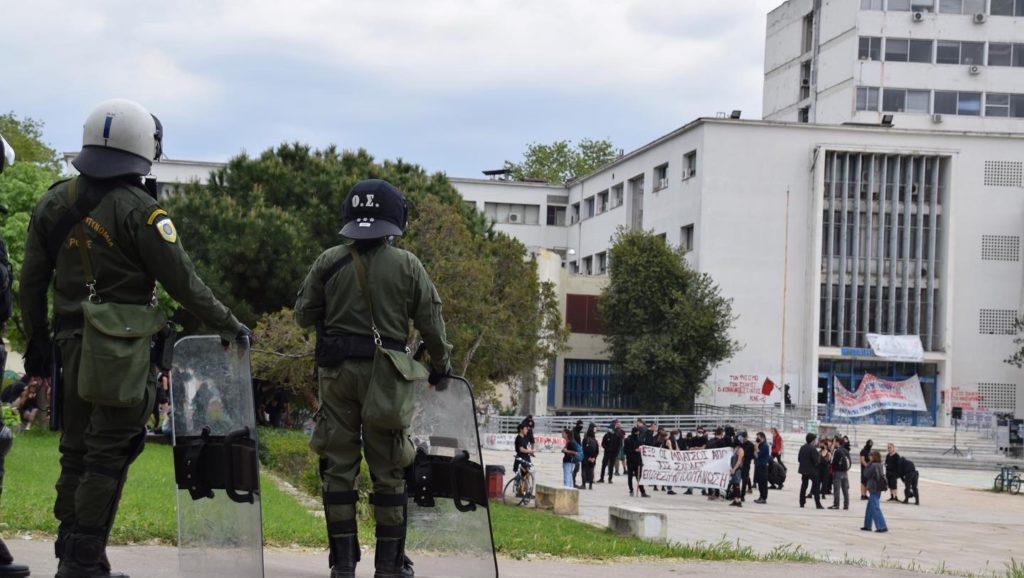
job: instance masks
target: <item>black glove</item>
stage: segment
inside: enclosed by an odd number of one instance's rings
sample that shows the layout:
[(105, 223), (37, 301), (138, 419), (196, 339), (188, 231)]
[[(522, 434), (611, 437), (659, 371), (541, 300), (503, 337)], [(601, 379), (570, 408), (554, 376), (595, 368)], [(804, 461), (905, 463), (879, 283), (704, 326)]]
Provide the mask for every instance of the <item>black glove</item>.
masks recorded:
[(428, 378), (428, 383), (433, 386), (434, 386), (437, 391), (444, 391), (447, 387), (447, 378), (451, 376), (451, 371), (449, 367), (442, 372), (430, 371)]
[(48, 339), (42, 340), (38, 339), (34, 339), (28, 343), (24, 360), (25, 373), (30, 377), (50, 377), (52, 370), (52, 346)]
[[(235, 342), (246, 342), (250, 347), (254, 342), (253, 333), (245, 324), (239, 324), (239, 327), (234, 337)], [(229, 340), (225, 338), (222, 333), (222, 345), (224, 348), (228, 348), (230, 344)]]

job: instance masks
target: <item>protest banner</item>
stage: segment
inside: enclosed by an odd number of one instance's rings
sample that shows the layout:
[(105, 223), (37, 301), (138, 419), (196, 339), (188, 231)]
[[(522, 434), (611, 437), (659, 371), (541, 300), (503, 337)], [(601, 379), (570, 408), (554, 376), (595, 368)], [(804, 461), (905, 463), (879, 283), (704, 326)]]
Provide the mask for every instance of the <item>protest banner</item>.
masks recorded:
[[(516, 434), (481, 433), (482, 444), (485, 449), (506, 451), (513, 452)], [(566, 445), (561, 436), (542, 435), (534, 434), (534, 450), (537, 452), (559, 452)]]
[(836, 377), (834, 381), (834, 405), (833, 416), (838, 417), (854, 418), (866, 416), (882, 410), (927, 411), (927, 406), (925, 402), (919, 379), (916, 375), (906, 380), (898, 382), (884, 380), (867, 373), (855, 390), (851, 392)]
[(730, 461), (734, 452), (732, 448), (709, 449), (690, 451), (678, 451), (649, 446), (641, 446), (643, 464), (640, 484), (650, 484), (726, 490), (729, 483)]

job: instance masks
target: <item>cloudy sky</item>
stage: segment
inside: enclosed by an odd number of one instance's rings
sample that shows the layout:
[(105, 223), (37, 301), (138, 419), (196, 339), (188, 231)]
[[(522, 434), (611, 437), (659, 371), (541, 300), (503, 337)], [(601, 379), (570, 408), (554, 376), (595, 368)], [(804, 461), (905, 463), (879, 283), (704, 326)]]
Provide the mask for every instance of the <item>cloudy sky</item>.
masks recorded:
[(780, 0), (164, 0), (36, 0), (4, 2), (0, 32), (0, 109), (44, 121), (46, 139), (60, 151), (78, 150), (82, 121), (94, 104), (109, 97), (137, 99), (163, 120), (166, 154), (175, 159), (224, 160), (244, 150), (254, 154), (284, 141), (367, 149), (379, 159), (400, 158), (455, 176), (479, 176), (479, 171), (519, 158), (527, 143), (581, 138), (610, 139), (619, 148), (633, 149), (697, 117), (742, 108), (745, 118), (760, 118), (765, 16)]

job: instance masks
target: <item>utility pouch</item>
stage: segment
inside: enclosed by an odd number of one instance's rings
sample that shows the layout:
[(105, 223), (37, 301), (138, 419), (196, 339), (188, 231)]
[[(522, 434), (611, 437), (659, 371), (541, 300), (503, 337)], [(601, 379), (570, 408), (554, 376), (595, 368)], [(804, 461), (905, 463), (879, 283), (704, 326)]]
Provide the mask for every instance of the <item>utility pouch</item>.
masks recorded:
[(401, 430), (410, 427), (415, 398), (412, 382), (427, 379), (430, 372), (407, 352), (377, 347), (373, 360), (371, 379), (362, 407), (362, 419), (365, 427), (381, 430)]
[(177, 337), (177, 330), (175, 325), (172, 321), (167, 321), (155, 336), (151, 352), (151, 364), (166, 372), (170, 371), (173, 365), (173, 357), (174, 347)]
[(80, 397), (87, 402), (114, 407), (129, 407), (139, 404), (144, 398), (151, 361), (151, 339), (167, 322), (165, 314), (155, 306), (112, 303), (98, 303), (86, 300), (82, 304), (84, 322), (82, 352), (77, 384)]
[(346, 360), (346, 344), (343, 336), (331, 335), (328, 334), (318, 328), (316, 333), (315, 354), (315, 362), (318, 367), (332, 368), (340, 366)]

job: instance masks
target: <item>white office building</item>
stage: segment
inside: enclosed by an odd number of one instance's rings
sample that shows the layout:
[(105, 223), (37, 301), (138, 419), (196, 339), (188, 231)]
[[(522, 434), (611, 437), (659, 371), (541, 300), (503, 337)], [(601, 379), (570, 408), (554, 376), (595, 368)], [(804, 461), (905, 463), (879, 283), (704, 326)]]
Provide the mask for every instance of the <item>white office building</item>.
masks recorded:
[(763, 117), (768, 120), (837, 124), (853, 122), (877, 124), (890, 114), (897, 127), (984, 131), (1020, 131), (1024, 126), (1024, 68), (1024, 32), (1024, 0), (789, 0), (768, 15), (763, 96)]
[[(1009, 134), (715, 119), (700, 119), (622, 157), (565, 188), (481, 180), (453, 179), (465, 198), (496, 219), (499, 228), (531, 245), (548, 247), (567, 257), (562, 289), (564, 310), (574, 338), (593, 337), (558, 360), (546, 393), (550, 412), (621, 410), (629, 401), (611, 395), (608, 385), (609, 364), (600, 344), (600, 321), (594, 317), (601, 278), (610, 266), (607, 255), (617, 227), (646, 229), (687, 250), (690, 264), (713, 277), (738, 314), (733, 335), (743, 350), (715, 370), (699, 402), (758, 405), (780, 401), (779, 389), (767, 398), (760, 393), (764, 378), (790, 385), (794, 403), (832, 405), (835, 380), (854, 388), (866, 373), (896, 381), (919, 375), (929, 410), (926, 414), (889, 412), (875, 415), (879, 422), (924, 425), (943, 424), (952, 405), (1024, 413), (1021, 371), (1003, 362), (1013, 351), (1013, 321), (1020, 309), (1024, 275), (1019, 247), (1024, 211), (1024, 138)], [(919, 336), (926, 355), (921, 363), (897, 363), (874, 357), (865, 338), (868, 333)], [(580, 278), (596, 278), (598, 284), (580, 284)], [(528, 217), (508, 219), (505, 212)], [(558, 220), (566, 209), (569, 223)]]

